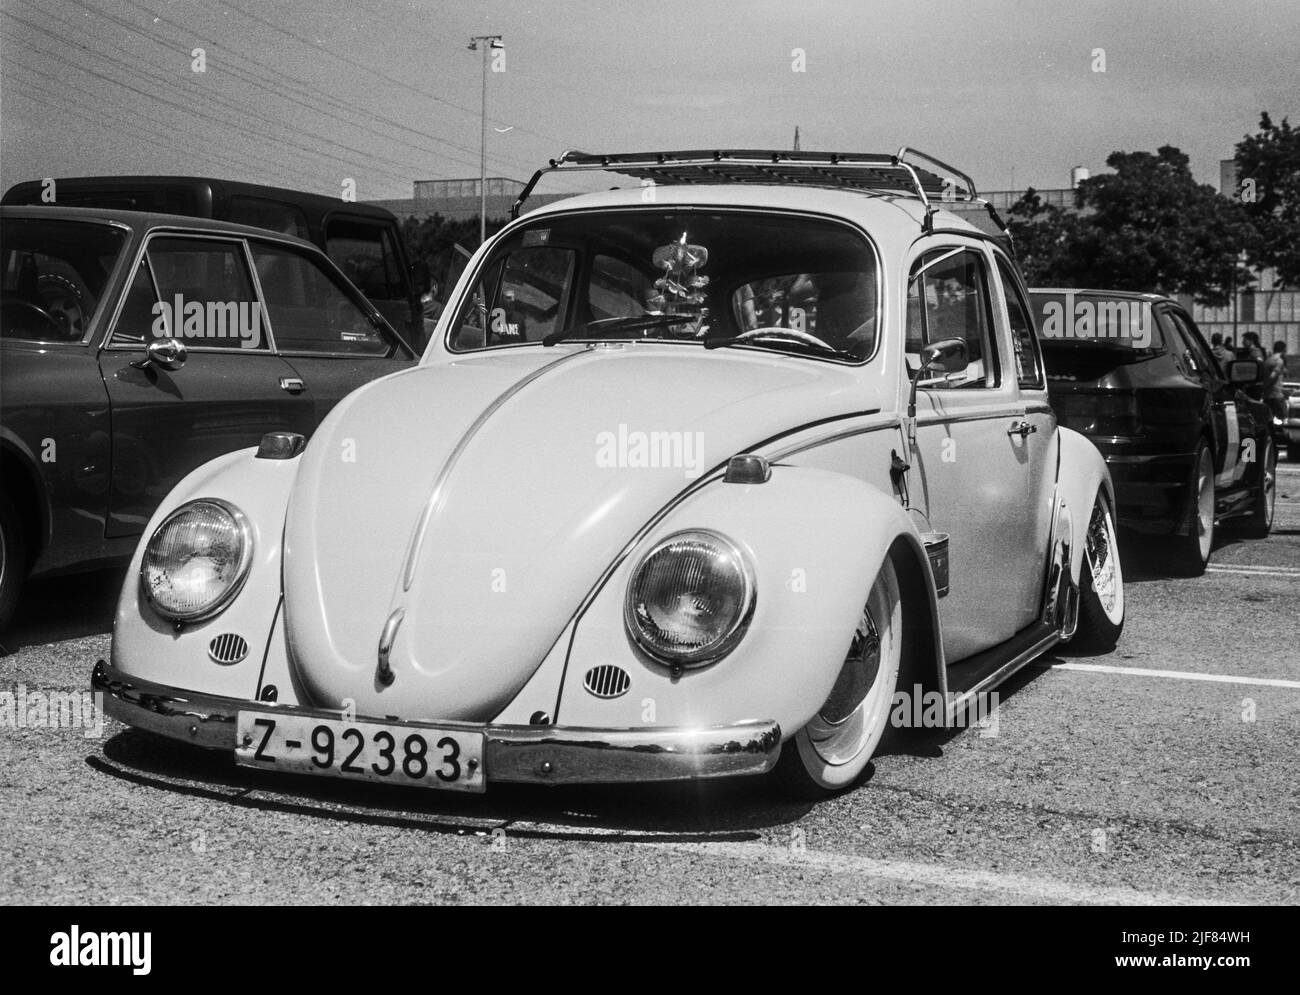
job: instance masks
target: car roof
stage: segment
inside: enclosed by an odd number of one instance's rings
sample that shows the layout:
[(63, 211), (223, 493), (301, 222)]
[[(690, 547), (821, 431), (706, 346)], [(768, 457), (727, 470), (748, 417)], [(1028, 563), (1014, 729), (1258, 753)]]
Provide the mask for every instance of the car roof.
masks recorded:
[(1116, 299), (1135, 300), (1151, 303), (1167, 302), (1177, 304), (1176, 300), (1166, 295), (1150, 292), (1085, 288), (1069, 288), (1029, 287), (1029, 294), (1071, 294), (1077, 296), (1096, 296)]
[[(319, 214), (340, 211), (388, 220), (396, 220), (392, 212), (378, 205), (359, 201), (343, 201), (338, 197), (292, 189), (210, 177), (170, 175), (113, 175), (53, 178), (57, 187), (76, 193), (121, 191), (141, 188), (155, 189), (166, 188), (197, 191), (206, 186), (217, 192), (261, 198), (298, 206)], [(5, 193), (0, 203), (11, 204), (16, 199), (29, 196), (42, 188), (44, 180), (26, 180), (13, 184)]]
[[(746, 183), (742, 184), (662, 184), (651, 187), (618, 188), (595, 193), (582, 194), (545, 204), (521, 216), (522, 220), (571, 211), (628, 208), (653, 208), (668, 206), (709, 206), (777, 210), (829, 215), (855, 221), (875, 236), (894, 233), (910, 241), (921, 234), (925, 210), (919, 198), (820, 186)], [(957, 215), (932, 204), (934, 228), (953, 230), (989, 241), (988, 234)], [(646, 189), (653, 189), (654, 201), (647, 201), (645, 194)]]
[(181, 229), (285, 241), (320, 253), (314, 244), (292, 235), (279, 233), (266, 229), (217, 220), (190, 216), (103, 208), (89, 208), (53, 205), (28, 205), (20, 206), (0, 205), (0, 219), (47, 219), (121, 224), (141, 233), (156, 228)]

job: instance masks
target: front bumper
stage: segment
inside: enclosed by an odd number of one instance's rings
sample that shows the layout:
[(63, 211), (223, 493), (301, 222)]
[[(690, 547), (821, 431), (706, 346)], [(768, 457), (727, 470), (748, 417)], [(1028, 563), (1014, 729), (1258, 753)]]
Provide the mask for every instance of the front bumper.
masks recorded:
[[(775, 721), (749, 721), (727, 726), (691, 728), (601, 729), (580, 727), (437, 723), (438, 728), (462, 728), (485, 734), (484, 776), (488, 783), (517, 782), (540, 784), (617, 783), (690, 780), (764, 773), (773, 767), (780, 753), (781, 729)], [(235, 751), (237, 714), (242, 708), (339, 719), (341, 711), (306, 708), (196, 693), (132, 677), (99, 660), (91, 675), (92, 690), (103, 693), (106, 714), (132, 726), (208, 749)]]

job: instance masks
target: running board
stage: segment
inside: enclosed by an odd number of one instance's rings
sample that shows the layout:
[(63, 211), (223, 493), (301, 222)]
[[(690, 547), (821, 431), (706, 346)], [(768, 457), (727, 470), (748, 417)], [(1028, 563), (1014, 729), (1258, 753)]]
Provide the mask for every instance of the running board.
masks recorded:
[(947, 697), (946, 720), (950, 726), (955, 725), (958, 719), (980, 694), (999, 686), (1020, 669), (1060, 641), (1060, 632), (1048, 624), (1037, 622), (1003, 643), (968, 658), (947, 668)]

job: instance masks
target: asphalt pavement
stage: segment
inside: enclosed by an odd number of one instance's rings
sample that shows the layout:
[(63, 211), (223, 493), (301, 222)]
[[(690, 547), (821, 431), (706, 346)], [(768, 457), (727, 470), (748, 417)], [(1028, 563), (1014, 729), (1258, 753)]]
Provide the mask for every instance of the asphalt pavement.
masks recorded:
[[(1003, 687), (996, 722), (985, 728), (894, 737), (856, 790), (819, 804), (787, 802), (763, 779), (686, 786), (553, 789), (494, 786), (482, 797), (349, 784), (236, 769), (229, 760), (108, 723), (99, 729), (0, 728), (0, 901), (44, 903), (900, 903), (1298, 903), (1300, 895), (1300, 464), (1281, 464), (1275, 533), (1265, 541), (1222, 540), (1203, 578), (1169, 577), (1158, 547), (1134, 541), (1123, 546), (1129, 615), (1119, 648), (1103, 657), (1053, 653)], [(106, 656), (119, 575), (109, 572), (37, 585), (26, 599), (0, 659), (0, 693), (84, 690), (93, 661)]]

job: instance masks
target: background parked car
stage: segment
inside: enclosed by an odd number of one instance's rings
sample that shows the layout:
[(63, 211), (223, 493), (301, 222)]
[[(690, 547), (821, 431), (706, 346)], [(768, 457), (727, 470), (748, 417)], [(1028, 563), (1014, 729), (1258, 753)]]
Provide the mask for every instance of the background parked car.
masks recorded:
[(1217, 523), (1230, 524), (1258, 537), (1267, 535), (1272, 525), (1277, 448), (1267, 407), (1244, 388), (1258, 381), (1260, 365), (1251, 360), (1230, 362), (1222, 369), (1190, 316), (1176, 301), (1159, 295), (1097, 290), (1036, 289), (1030, 292), (1047, 364), (1050, 400), (1062, 424), (1088, 436), (1104, 455), (1116, 486), (1121, 526), (1140, 531), (1170, 536), (1174, 567), (1198, 575), (1209, 561)]
[[(175, 176), (111, 176), (54, 179), (52, 204), (185, 215), (253, 226), (306, 239), (323, 250), (417, 351), (427, 342), (421, 297), (429, 288), (428, 266), (410, 263), (397, 217), (381, 207), (288, 189), (208, 178)], [(17, 183), (6, 192), (0, 204), (45, 206), (47, 180)]]
[[(308, 435), (341, 397), (363, 383), (411, 364), (415, 354), (319, 249), (301, 240), (242, 226), (172, 216), (62, 207), (0, 208), (0, 351), (0, 629), (10, 619), (24, 577), (89, 569), (125, 560), (157, 504), (188, 472), (218, 455), (254, 444), (267, 432), (280, 429)], [(202, 307), (203, 315), (258, 317), (257, 335), (226, 334), (178, 319), (169, 336), (157, 337), (155, 304), (175, 305), (177, 295)]]
[(1288, 382), (1283, 385), (1287, 396), (1287, 416), (1283, 426), (1286, 438), (1288, 460), (1292, 462), (1300, 462), (1300, 382)]

